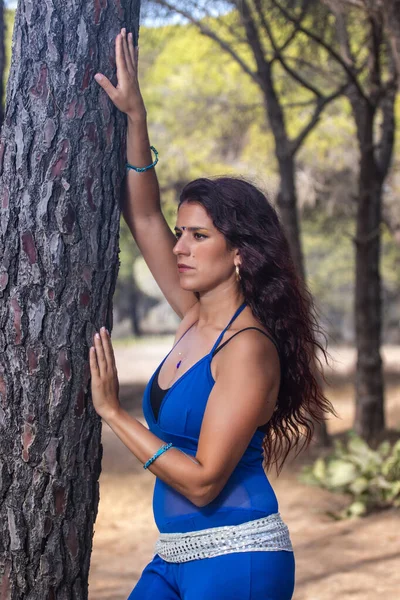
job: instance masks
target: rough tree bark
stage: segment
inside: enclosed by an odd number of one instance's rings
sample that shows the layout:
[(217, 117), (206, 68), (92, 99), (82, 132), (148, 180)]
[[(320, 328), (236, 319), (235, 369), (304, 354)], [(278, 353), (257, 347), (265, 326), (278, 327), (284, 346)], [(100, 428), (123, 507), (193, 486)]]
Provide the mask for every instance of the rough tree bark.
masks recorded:
[(50, 2), (20, 0), (15, 19), (12, 61), (0, 149), (0, 441), (0, 600), (79, 600), (88, 598), (88, 575), (94, 523), (97, 511), (101, 450), (100, 439), (101, 423), (88, 400), (88, 349), (95, 329), (112, 325), (111, 302), (118, 270), (119, 196), (124, 170), (123, 158), (125, 119), (114, 110), (92, 76), (99, 70), (114, 79), (114, 39), (122, 25), (138, 33), (140, 0), (54, 0)]
[(3, 122), (3, 98), (4, 92), (3, 81), (5, 66), (5, 14), (4, 1), (0, 0), (0, 129)]

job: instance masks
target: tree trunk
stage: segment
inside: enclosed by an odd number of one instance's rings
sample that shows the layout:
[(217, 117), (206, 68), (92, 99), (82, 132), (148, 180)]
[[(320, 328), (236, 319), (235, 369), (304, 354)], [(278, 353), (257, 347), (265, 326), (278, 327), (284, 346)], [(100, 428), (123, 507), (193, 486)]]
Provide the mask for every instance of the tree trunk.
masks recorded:
[[(278, 164), (280, 180), (279, 191), (277, 197), (277, 204), (282, 224), (288, 239), (292, 257), (301, 280), (306, 281), (306, 277), (303, 254), (301, 245), (300, 230), (295, 174), (296, 170), (295, 157), (287, 130), (281, 104), (276, 92), (270, 64), (260, 56), (258, 62), (258, 71), (260, 79), (260, 85), (264, 98), (264, 105), (266, 116), (274, 138), (275, 154)], [(248, 34), (248, 42), (251, 47), (251, 30)]]
[(400, 74), (400, 0), (384, 0), (386, 27), (388, 31), (393, 53), (394, 59), (396, 63), (397, 72)]
[(3, 101), (4, 91), (3, 82), (5, 67), (5, 14), (4, 1), (0, 0), (0, 129), (3, 122)]
[(298, 207), (295, 180), (295, 160), (292, 154), (289, 153), (283, 156), (277, 147), (276, 154), (278, 159), (278, 163), (280, 176), (280, 186), (277, 198), (277, 203), (280, 215), (289, 243), (293, 260), (300, 278), (306, 282), (306, 277), (305, 268), (300, 236), (300, 228), (298, 214)]
[(13, 54), (0, 148), (0, 504), (0, 600), (79, 600), (88, 598), (88, 575), (94, 523), (97, 511), (101, 450), (100, 439), (101, 423), (87, 399), (89, 384), (88, 350), (94, 332), (104, 325), (112, 327), (112, 298), (118, 270), (119, 195), (124, 171), (123, 157), (125, 120), (114, 108), (92, 77), (99, 70), (114, 79), (114, 38), (123, 24), (137, 32), (140, 0), (114, 0), (38, 2), (27, 0), (18, 4), (14, 31)]
[(277, 93), (272, 71), (272, 63), (267, 60), (263, 48), (258, 30), (250, 9), (245, 1), (240, 5), (243, 22), (248, 44), (253, 53), (257, 68), (258, 83), (263, 94), (266, 117), (274, 137), (275, 153), (278, 163), (280, 179), (280, 186), (277, 198), (277, 203), (282, 223), (287, 236), (291, 252), (298, 274), (304, 282), (306, 278), (300, 237), (295, 176), (295, 155), (292, 148), (292, 144), (287, 131), (281, 100)]
[(380, 351), (382, 316), (380, 266), (382, 177), (377, 164), (374, 149), (374, 121), (376, 113), (375, 107), (365, 102), (357, 109), (360, 113), (356, 119), (359, 130), (360, 164), (356, 240), (355, 324), (356, 330), (357, 361), (356, 374), (356, 413), (354, 425), (356, 432), (369, 442), (373, 442), (384, 429), (385, 425), (384, 410), (384, 385), (382, 363)]

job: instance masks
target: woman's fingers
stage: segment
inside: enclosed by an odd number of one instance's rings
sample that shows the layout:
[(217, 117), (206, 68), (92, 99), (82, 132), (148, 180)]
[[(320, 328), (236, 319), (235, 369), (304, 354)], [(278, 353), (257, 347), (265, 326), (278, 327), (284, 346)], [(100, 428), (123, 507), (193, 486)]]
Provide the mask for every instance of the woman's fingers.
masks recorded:
[(143, 100), (141, 96), (135, 68), (135, 62), (137, 65), (137, 54), (136, 50), (133, 46), (133, 38), (126, 35), (126, 31), (124, 28), (117, 36), (115, 45), (116, 55), (117, 77), (118, 84), (115, 88), (108, 79), (103, 75), (98, 72), (94, 77), (105, 91), (116, 107), (121, 111), (127, 114), (138, 115), (143, 115), (145, 111)]
[(93, 345), (90, 349), (89, 360), (90, 368), (92, 376), (99, 376), (99, 370), (97, 362), (96, 351), (94, 346)]
[[(110, 337), (104, 326), (102, 327), (100, 333), (96, 333), (94, 340), (94, 347), (95, 351), (93, 354), (93, 365), (98, 371), (100, 376), (102, 377), (114, 371), (116, 367), (115, 363), (115, 359)], [(92, 351), (90, 357), (92, 361)]]
[(115, 359), (110, 337), (105, 328), (103, 327), (101, 330), (101, 338), (106, 359), (107, 365), (107, 369), (110, 371), (115, 368)]
[(103, 75), (99, 73), (97, 73), (94, 77), (95, 79), (98, 83), (105, 91), (113, 102), (114, 98), (115, 99), (117, 91), (116, 89), (109, 80), (108, 78)]
[(96, 351), (97, 362), (99, 370), (100, 377), (104, 377), (107, 372), (107, 363), (106, 358), (103, 347), (102, 341), (100, 336), (97, 332), (94, 339), (94, 343)]
[(116, 40), (116, 59), (117, 73), (118, 85), (120, 85), (122, 81), (125, 77), (127, 72), (127, 67), (124, 50), (123, 45), (123, 38), (122, 34), (118, 34)]
[(125, 29), (123, 29), (122, 32), (122, 46), (126, 65), (128, 73), (132, 76), (134, 76), (135, 72), (134, 71), (134, 66), (132, 62), (131, 57), (129, 50), (127, 34)]

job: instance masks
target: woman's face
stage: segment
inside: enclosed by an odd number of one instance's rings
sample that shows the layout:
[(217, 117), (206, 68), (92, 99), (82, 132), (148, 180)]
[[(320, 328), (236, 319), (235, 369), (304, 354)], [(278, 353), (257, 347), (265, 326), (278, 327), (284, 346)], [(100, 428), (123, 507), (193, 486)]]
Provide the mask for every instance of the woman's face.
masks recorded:
[(235, 271), (235, 264), (241, 265), (238, 250), (228, 250), (225, 238), (214, 226), (212, 220), (201, 204), (194, 202), (184, 202), (179, 208), (175, 230), (177, 241), (172, 252), (176, 255), (181, 288), (195, 292), (205, 292), (227, 284), (235, 284), (236, 280)]

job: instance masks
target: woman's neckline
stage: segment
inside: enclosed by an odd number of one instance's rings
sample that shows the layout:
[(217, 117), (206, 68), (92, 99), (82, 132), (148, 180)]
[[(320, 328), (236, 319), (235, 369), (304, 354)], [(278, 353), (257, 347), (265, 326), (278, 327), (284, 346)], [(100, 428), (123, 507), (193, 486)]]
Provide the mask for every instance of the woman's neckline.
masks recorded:
[(209, 353), (208, 353), (199, 359), (177, 379), (172, 384), (169, 388), (162, 388), (159, 383), (159, 375), (163, 365), (172, 352), (187, 333), (197, 322), (197, 321), (190, 326), (173, 346), (170, 351), (163, 360), (154, 374), (152, 379), (156, 378), (159, 389), (165, 393), (158, 413), (158, 418), (159, 418), (163, 405), (169, 394), (182, 379), (206, 359), (211, 356), (220, 343), (225, 333), (234, 321), (246, 307), (247, 303), (243, 302), (237, 309), (227, 325), (221, 332)]

